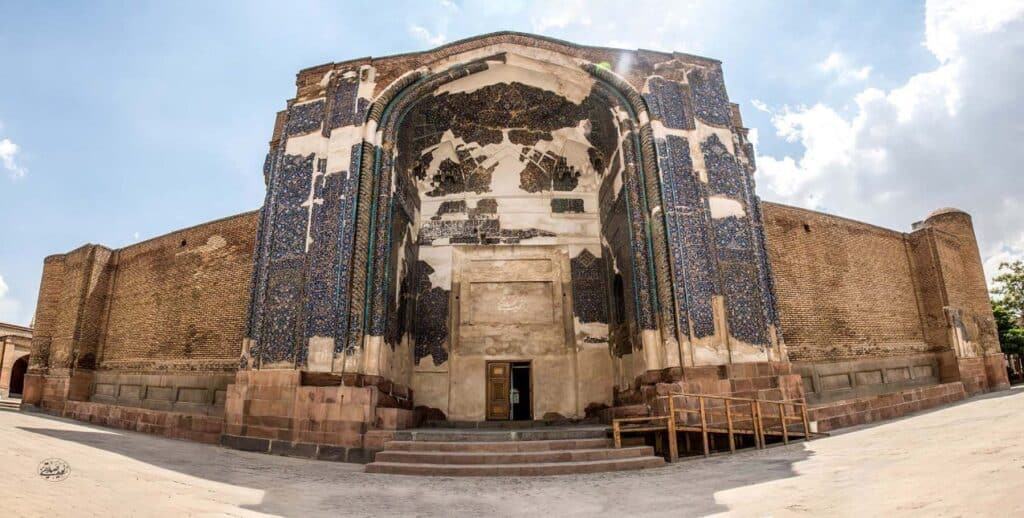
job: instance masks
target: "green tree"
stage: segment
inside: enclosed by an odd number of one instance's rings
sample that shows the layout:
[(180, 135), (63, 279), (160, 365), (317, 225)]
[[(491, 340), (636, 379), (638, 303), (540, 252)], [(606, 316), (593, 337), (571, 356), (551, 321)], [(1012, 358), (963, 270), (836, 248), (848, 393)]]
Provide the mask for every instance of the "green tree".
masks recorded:
[(992, 300), (993, 310), (997, 325), (1002, 351), (1009, 353), (1024, 354), (1024, 261), (1019, 260), (1009, 263), (1000, 263), (999, 272), (993, 279), (992, 295), (996, 296)]
[(998, 300), (992, 300), (992, 305), (998, 331), (1002, 352), (1007, 353), (1011, 353), (1024, 354), (1024, 330), (1018, 326), (1018, 321), (1004, 305)]

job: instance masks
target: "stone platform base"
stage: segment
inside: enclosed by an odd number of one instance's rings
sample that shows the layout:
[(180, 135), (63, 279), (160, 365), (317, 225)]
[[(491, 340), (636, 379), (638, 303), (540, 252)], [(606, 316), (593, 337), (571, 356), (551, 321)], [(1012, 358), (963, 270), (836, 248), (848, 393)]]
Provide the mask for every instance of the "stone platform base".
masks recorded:
[(224, 422), (221, 416), (169, 412), (91, 402), (66, 401), (62, 416), (100, 425), (163, 436), (168, 438), (189, 440), (204, 443), (217, 444), (220, 439)]
[(374, 452), (381, 450), (391, 431), (415, 426), (415, 415), (411, 409), (386, 406), (400, 400), (392, 393), (386, 393), (377, 385), (350, 386), (322, 383), (323, 377), (311, 381), (316, 385), (304, 385), (303, 372), (292, 370), (238, 371), (235, 383), (228, 386), (225, 408), (224, 446), (251, 451), (324, 460), (363, 463), (372, 461)]
[(385, 449), (376, 454), (374, 462), (365, 466), (368, 473), (445, 476), (534, 476), (591, 473), (641, 469), (666, 465), (664, 460), (654, 455), (653, 447), (640, 445), (616, 449), (609, 438), (607, 427), (584, 425), (501, 431), (497, 430), (478, 430), (427, 428), (393, 432), (393, 439), (384, 444)]
[(348, 447), (326, 444), (321, 444), (283, 440), (278, 440), (223, 434), (219, 444), (233, 449), (293, 457), (299, 457), (319, 460), (365, 464), (373, 461), (375, 453), (380, 449), (370, 449), (359, 447)]
[(839, 401), (812, 407), (808, 410), (809, 419), (817, 424), (817, 431), (821, 432), (900, 417), (915, 412), (963, 400), (967, 397), (963, 383), (954, 382), (938, 385), (916, 388), (890, 394)]

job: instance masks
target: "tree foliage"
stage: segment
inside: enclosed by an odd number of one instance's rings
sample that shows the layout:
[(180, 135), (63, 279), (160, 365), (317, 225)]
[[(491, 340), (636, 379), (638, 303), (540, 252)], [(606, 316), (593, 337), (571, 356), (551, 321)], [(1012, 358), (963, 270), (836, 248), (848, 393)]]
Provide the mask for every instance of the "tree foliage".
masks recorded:
[(993, 280), (992, 294), (996, 297), (992, 299), (993, 311), (996, 320), (1002, 351), (1009, 353), (1024, 354), (1024, 261), (1015, 261), (1010, 263), (1001, 263), (998, 274)]
[(1024, 330), (1018, 325), (1019, 321), (1013, 317), (1010, 311), (998, 300), (992, 300), (993, 311), (997, 326), (1001, 348), (1004, 353), (1011, 353), (1024, 354)]

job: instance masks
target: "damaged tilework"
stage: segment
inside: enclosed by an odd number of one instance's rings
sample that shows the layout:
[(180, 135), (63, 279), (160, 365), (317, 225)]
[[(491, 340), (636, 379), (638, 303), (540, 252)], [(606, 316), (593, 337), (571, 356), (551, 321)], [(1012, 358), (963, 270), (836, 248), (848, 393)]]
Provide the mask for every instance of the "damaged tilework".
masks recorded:
[(726, 304), (727, 321), (730, 334), (734, 337), (748, 343), (762, 345), (767, 343), (766, 329), (761, 304), (761, 294), (756, 284), (757, 274), (755, 265), (748, 262), (730, 261), (721, 261), (720, 266)]
[(313, 171), (314, 156), (284, 155), (279, 170), (275, 172), (272, 187), (274, 192), (270, 233), (273, 241), (270, 248), (267, 282), (262, 321), (263, 330), (260, 342), (260, 358), (262, 363), (275, 362), (292, 359), (299, 326), (298, 315), (302, 312), (303, 270), (305, 259), (307, 212), (302, 205), (308, 197)]
[(696, 69), (690, 72), (687, 77), (693, 97), (693, 106), (695, 115), (706, 123), (722, 127), (731, 127), (731, 109), (722, 74), (718, 71)]
[(270, 267), (265, 303), (266, 309), (260, 349), (260, 362), (264, 365), (272, 362), (293, 361), (297, 335), (298, 316), (300, 311), (303, 279), (302, 272), (303, 263), (300, 258), (274, 262)]
[(582, 172), (568, 164), (565, 157), (541, 152), (534, 150), (531, 154), (524, 150), (520, 159), (527, 163), (520, 175), (520, 188), (531, 193), (537, 193), (547, 191), (574, 191), (578, 185), (578, 180)]
[(263, 167), (263, 173), (265, 185), (269, 185), (271, 172), (276, 153), (272, 151), (266, 155)]
[(477, 219), (486, 218), (497, 213), (497, 201), (492, 198), (483, 198), (478, 200), (475, 207), (469, 208), (466, 200), (455, 200), (442, 202), (434, 216), (431, 216), (431, 220), (437, 221), (442, 220), (444, 215), (464, 214), (471, 219)]
[(716, 135), (712, 135), (700, 144), (704, 159), (707, 173), (709, 189), (712, 194), (727, 196), (741, 202), (745, 202), (746, 198), (745, 188), (746, 176), (743, 168)]
[[(751, 212), (754, 223), (753, 232), (753, 239), (756, 244), (755, 248), (760, 282), (762, 302), (765, 314), (766, 322), (776, 326), (776, 333), (781, 335), (780, 324), (776, 304), (774, 283), (765, 239), (760, 200), (757, 196), (753, 196), (751, 202)], [(752, 184), (750, 191), (754, 192)]]
[(289, 136), (309, 133), (321, 129), (324, 115), (324, 100), (318, 100), (311, 102), (292, 106), (288, 111), (288, 115), (285, 130), (285, 136)]
[(443, 215), (452, 214), (467, 214), (467, 204), (465, 200), (456, 200), (454, 201), (445, 201), (440, 205), (436, 214), (430, 218), (433, 220), (441, 220)]
[(656, 76), (647, 80), (648, 90), (643, 97), (653, 118), (662, 122), (666, 128), (675, 129), (694, 129), (693, 110), (690, 91), (688, 86), (675, 81), (669, 80)]
[(707, 203), (707, 194), (703, 185), (698, 179), (693, 169), (688, 142), (685, 138), (670, 135), (665, 139), (658, 139), (657, 144), (659, 164), (662, 172), (666, 223), (666, 227), (670, 235), (669, 244), (673, 270), (681, 278), (675, 280), (677, 307), (686, 309), (679, 311), (679, 329), (688, 329), (687, 314), (692, 325), (695, 337), (700, 338), (713, 335), (715, 331), (712, 297), (720, 293), (716, 277), (716, 270), (713, 262), (708, 224), (710, 213)]
[(466, 93), (444, 93), (423, 99), (405, 116), (404, 131), (412, 131), (417, 141), (409, 150), (410, 157), (418, 157), (423, 150), (440, 143), (444, 131), (451, 130), (454, 136), (468, 143), (476, 143), (481, 146), (500, 143), (503, 138), (502, 130), (509, 128), (522, 128), (509, 134), (516, 145), (531, 146), (542, 140), (551, 140), (551, 132), (562, 128), (575, 127), (580, 121), (599, 117), (610, 118), (610, 112), (594, 91), (578, 105), (556, 93), (516, 82), (491, 84)]
[(340, 79), (334, 87), (331, 93), (331, 111), (328, 124), (328, 129), (335, 129), (346, 126), (360, 126), (365, 118), (365, 100), (358, 98), (359, 80), (354, 77)]
[(470, 218), (479, 218), (497, 214), (498, 205), (497, 200), (490, 198), (482, 198), (477, 201), (476, 207), (468, 210), (468, 214)]
[[(716, 247), (722, 278), (729, 332), (735, 337), (748, 343), (767, 344), (765, 321), (766, 311), (764, 304), (771, 302), (761, 294), (766, 289), (759, 257), (755, 259), (754, 234), (754, 224), (749, 217), (730, 216), (713, 220)], [(701, 144), (711, 192), (717, 195), (723, 195), (738, 201), (746, 208), (752, 187), (748, 173), (716, 135), (712, 135)], [(759, 214), (754, 214), (755, 221), (759, 222)]]
[[(429, 181), (430, 188), (425, 196), (445, 196), (464, 192), (483, 193), (489, 191), (495, 165), (484, 166), (488, 156), (471, 156), (469, 149), (499, 143), (504, 139), (503, 133), (508, 127), (508, 142), (522, 148), (521, 160), (527, 164), (521, 174), (521, 188), (529, 193), (550, 190), (571, 191), (577, 187), (581, 171), (569, 165), (564, 156), (534, 149), (538, 142), (554, 140), (552, 132), (560, 129), (577, 127), (583, 120), (589, 120), (592, 129), (586, 135), (588, 150), (592, 157), (609, 156), (615, 145), (614, 127), (610, 110), (594, 91), (578, 105), (553, 92), (514, 82), (488, 85), (467, 93), (445, 93), (425, 98), (417, 103), (405, 116), (398, 136), (400, 149), (399, 170), (412, 172), (415, 177)], [(453, 138), (465, 141), (455, 151), (456, 156), (443, 159), (436, 173), (425, 178), (435, 150), (430, 149), (440, 144), (446, 131), (451, 131)]]
[(313, 206), (312, 224), (315, 237), (309, 251), (310, 268), (307, 289), (307, 315), (306, 336), (334, 336), (337, 300), (336, 293), (338, 289), (335, 273), (337, 266), (338, 242), (346, 199), (344, 195), (347, 188), (347, 172), (341, 172), (328, 175), (319, 179), (314, 197), (323, 201)]
[[(699, 187), (693, 183), (695, 177), (687, 139), (670, 135), (667, 140), (658, 138), (655, 145), (658, 152), (658, 162), (663, 181), (662, 191), (663, 195), (665, 226), (668, 237), (669, 253), (672, 269), (676, 278), (672, 284), (673, 297), (677, 310), (677, 329), (682, 330), (685, 334), (689, 334), (689, 319), (687, 314), (690, 309), (687, 295), (689, 290), (695, 281), (688, 269), (687, 259), (688, 255), (687, 245), (699, 240), (691, 235), (689, 240), (686, 239), (688, 229), (699, 223), (700, 218), (693, 214), (700, 199), (701, 192), (684, 192)], [(699, 326), (703, 327), (707, 324), (703, 320), (703, 302), (699, 305), (697, 316), (701, 317)]]
[(393, 287), (397, 282), (399, 289), (398, 299), (402, 297), (401, 290), (403, 279), (399, 276), (402, 274), (401, 265), (411, 257), (415, 260), (415, 244), (410, 242), (407, 238), (412, 229), (412, 223), (408, 216), (396, 206), (392, 215), (390, 233), (392, 242), (388, 248), (389, 255), (383, 282), (376, 283), (382, 286), (375, 293), (379, 303), (384, 305), (383, 311), (379, 311), (380, 315), (378, 327), (371, 326), (370, 331), (372, 335), (384, 335), (388, 344), (393, 348), (397, 345), (401, 338), (401, 334), (395, 329), (403, 316), (398, 314), (398, 308), (401, 300), (396, 300)]
[(370, 310), (367, 331), (371, 336), (381, 336), (385, 332), (387, 319), (386, 312), (387, 297), (391, 281), (391, 271), (393, 241), (402, 237), (393, 233), (395, 217), (402, 212), (397, 209), (397, 197), (391, 193), (391, 182), (394, 162), (391, 153), (381, 153), (379, 158), (380, 176), (381, 180), (378, 189), (374, 227), (379, 230), (371, 241), (373, 248), (370, 258), (373, 275), (368, 286)]
[(349, 172), (344, 186), (343, 201), (339, 215), (340, 223), (339, 237), (336, 244), (336, 260), (334, 264), (337, 286), (336, 315), (334, 324), (335, 348), (335, 353), (339, 353), (344, 350), (353, 348), (357, 345), (349, 340), (348, 328), (350, 300), (349, 295), (351, 288), (350, 284), (352, 256), (354, 249), (356, 208), (359, 188), (359, 171), (358, 166), (363, 148), (362, 144), (354, 144), (350, 149), (350, 159)]
[[(314, 186), (314, 202), (311, 218), (311, 233), (314, 237), (309, 249), (305, 267), (307, 271), (305, 301), (305, 337), (322, 336), (335, 338), (335, 352), (341, 352), (346, 344), (348, 314), (349, 264), (352, 252), (353, 213), (359, 176), (349, 172), (354, 171), (361, 148), (360, 144), (351, 146), (349, 170), (317, 177)], [(301, 362), (305, 359), (305, 348), (300, 348), (296, 359)], [(262, 309), (254, 304), (253, 314)]]
[(589, 323), (593, 322), (608, 323), (608, 309), (607, 305), (608, 295), (605, 283), (606, 269), (603, 258), (594, 256), (589, 250), (584, 249), (575, 257), (571, 259), (572, 286), (574, 314), (583, 323)]
[(538, 229), (502, 229), (498, 219), (478, 219), (464, 220), (432, 220), (424, 223), (419, 232), (417, 244), (422, 245), (433, 245), (435, 240), (448, 238), (450, 244), (517, 244), (522, 241), (537, 237), (555, 237), (555, 233)]
[(307, 200), (313, 171), (314, 153), (304, 157), (297, 155), (285, 155), (276, 183), (275, 211), (273, 225), (273, 242), (271, 254), (271, 261), (302, 255), (305, 251), (307, 217), (307, 210), (300, 205)]
[[(414, 281), (412, 272), (407, 271), (402, 272), (397, 300), (389, 300), (388, 315), (388, 324), (385, 334), (385, 341), (393, 348), (400, 343), (410, 328), (410, 320), (412, 316), (412, 308), (414, 304), (412, 289), (412, 285)], [(404, 264), (408, 268), (414, 268), (416, 263), (416, 256), (417, 252), (415, 245), (404, 248)]]
[(750, 222), (746, 217), (729, 216), (724, 218), (717, 218), (712, 220), (716, 239), (716, 249), (720, 261), (732, 260), (749, 262), (753, 260), (752, 253), (753, 249)]
[(624, 140), (623, 151), (623, 193), (619, 196), (625, 198), (627, 205), (626, 212), (631, 234), (631, 248), (633, 259), (632, 279), (634, 283), (636, 297), (636, 322), (640, 329), (656, 329), (653, 292), (652, 265), (647, 239), (647, 223), (644, 218), (641, 194), (643, 190), (639, 176), (639, 169), (636, 151), (632, 146), (631, 129)]
[(412, 278), (410, 291), (415, 300), (415, 307), (413, 315), (413, 333), (415, 338), (414, 361), (417, 365), (421, 359), (427, 356), (431, 356), (435, 365), (440, 365), (448, 360), (448, 352), (445, 348), (448, 337), (449, 290), (432, 286), (429, 277), (434, 271), (432, 267), (424, 261), (417, 261), (411, 273)]
[[(611, 353), (619, 357), (632, 352), (634, 343), (641, 343), (638, 337), (631, 336), (631, 329), (627, 322), (635, 322), (640, 305), (638, 295), (637, 284), (634, 280), (634, 266), (636, 259), (632, 251), (637, 242), (631, 238), (631, 227), (634, 220), (629, 217), (630, 209), (627, 205), (627, 197), (624, 183), (615, 191), (619, 176), (627, 176), (627, 162), (621, 153), (616, 152), (612, 155), (607, 174), (602, 178), (599, 193), (598, 209), (600, 213), (601, 231), (608, 246), (602, 246), (602, 256), (607, 266), (606, 279), (612, 279), (610, 310), (609, 346)], [(619, 265), (618, 273), (613, 265)]]
[(468, 151), (460, 150), (460, 154), (465, 153), (466, 155), (461, 162), (457, 163), (450, 159), (446, 159), (439, 165), (437, 173), (431, 179), (430, 184), (433, 189), (427, 192), (427, 196), (436, 197), (467, 192), (471, 192), (479, 194), (489, 192), (493, 173), (498, 164), (487, 167), (477, 165), (487, 157), (480, 157), (476, 160), (469, 159)]
[(270, 244), (267, 238), (272, 212), (271, 204), (273, 189), (269, 188), (272, 178), (272, 173), (276, 160), (279, 155), (276, 150), (272, 148), (265, 161), (264, 168), (264, 174), (267, 187), (263, 204), (260, 211), (260, 218), (257, 229), (256, 242), (256, 248), (254, 252), (254, 264), (250, 284), (250, 298), (247, 322), (246, 336), (257, 342), (249, 352), (250, 356), (257, 354), (259, 341), (263, 307), (263, 299), (265, 284), (264, 280), (266, 273)]
[(584, 213), (584, 200), (579, 198), (567, 199), (569, 198), (556, 198), (551, 200), (551, 209), (553, 213)]

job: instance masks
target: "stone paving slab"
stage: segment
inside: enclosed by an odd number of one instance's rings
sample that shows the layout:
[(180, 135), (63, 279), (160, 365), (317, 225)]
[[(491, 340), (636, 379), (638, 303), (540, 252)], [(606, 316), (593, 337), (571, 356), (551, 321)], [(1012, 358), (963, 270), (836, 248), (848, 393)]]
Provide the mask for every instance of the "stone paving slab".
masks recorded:
[[(266, 455), (112, 429), (36, 414), (0, 411), (0, 509), (9, 516), (303, 516), (556, 516), (560, 517), (627, 516), (682, 517), (720, 514), (747, 516), (1024, 516), (1024, 440), (1024, 390), (1016, 389), (987, 395), (892, 421), (853, 428), (814, 441), (683, 462), (661, 468), (623, 472), (529, 478), (430, 478), (362, 473), (363, 466)], [(36, 474), (41, 461), (56, 456), (66, 461), (72, 470), (65, 480), (51, 483)]]

